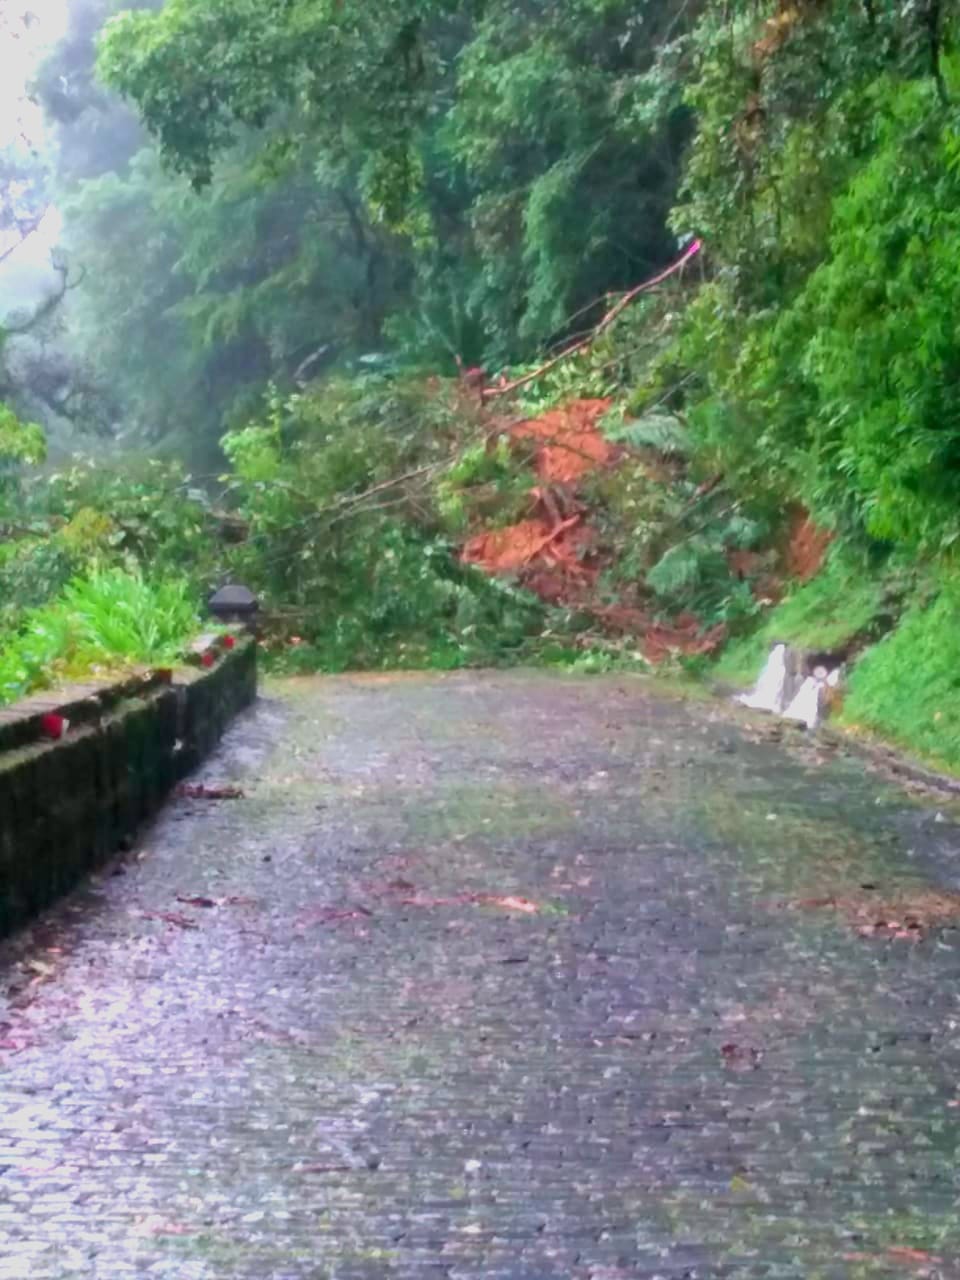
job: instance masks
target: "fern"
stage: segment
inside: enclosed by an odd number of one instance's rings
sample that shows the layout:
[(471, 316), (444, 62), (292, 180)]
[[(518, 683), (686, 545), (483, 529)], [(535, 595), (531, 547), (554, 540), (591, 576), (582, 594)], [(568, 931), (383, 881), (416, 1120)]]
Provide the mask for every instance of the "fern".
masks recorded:
[(717, 531), (717, 541), (725, 548), (744, 550), (757, 546), (768, 532), (767, 527), (761, 522), (736, 513), (721, 525)]
[(656, 595), (663, 598), (669, 598), (691, 589), (702, 580), (704, 566), (702, 549), (692, 540), (670, 548), (650, 570), (647, 575), (647, 584)]
[(667, 414), (649, 414), (639, 419), (605, 427), (608, 437), (615, 442), (625, 444), (632, 448), (651, 448), (662, 454), (686, 457), (692, 452), (692, 443), (688, 432), (675, 416)]

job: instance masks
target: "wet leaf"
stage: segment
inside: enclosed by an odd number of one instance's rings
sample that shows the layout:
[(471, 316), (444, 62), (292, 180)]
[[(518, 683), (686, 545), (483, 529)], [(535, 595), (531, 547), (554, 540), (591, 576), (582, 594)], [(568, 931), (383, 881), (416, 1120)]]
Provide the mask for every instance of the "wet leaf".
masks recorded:
[(242, 788), (234, 785), (224, 784), (217, 785), (184, 783), (177, 788), (177, 794), (183, 798), (192, 799), (236, 799), (243, 798), (245, 794)]
[(514, 896), (499, 897), (484, 895), (480, 900), (507, 910), (515, 911), (527, 914), (533, 914), (538, 912), (539, 908), (537, 904), (527, 899)]
[(891, 1259), (911, 1263), (925, 1263), (938, 1264), (942, 1262), (941, 1258), (922, 1250), (906, 1247), (891, 1246), (887, 1250), (887, 1254)]
[(351, 908), (339, 908), (331, 906), (324, 906), (306, 910), (299, 915), (296, 922), (297, 928), (304, 928), (319, 924), (326, 924), (362, 918), (371, 918), (374, 913), (367, 908), (359, 905)]
[(167, 923), (186, 930), (195, 930), (199, 927), (195, 921), (179, 913), (173, 912), (142, 912), (142, 919), (155, 920)]
[(762, 1051), (752, 1046), (728, 1042), (721, 1046), (720, 1051), (727, 1066), (734, 1070), (754, 1070), (758, 1068), (762, 1057)]

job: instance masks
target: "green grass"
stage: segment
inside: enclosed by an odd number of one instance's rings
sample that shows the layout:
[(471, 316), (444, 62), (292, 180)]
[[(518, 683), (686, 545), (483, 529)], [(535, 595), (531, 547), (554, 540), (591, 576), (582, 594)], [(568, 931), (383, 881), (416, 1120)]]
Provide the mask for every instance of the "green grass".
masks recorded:
[(917, 601), (907, 608), (897, 628), (865, 652), (852, 671), (840, 720), (849, 726), (868, 729), (932, 761), (956, 769), (960, 764), (960, 578), (946, 579), (933, 601)]
[(809, 582), (798, 587), (768, 614), (758, 629), (728, 645), (714, 668), (715, 678), (732, 684), (745, 685), (754, 682), (771, 647), (780, 641), (802, 648), (828, 652), (840, 651), (856, 639), (870, 634), (889, 605), (889, 586), (886, 577), (838, 547), (832, 553), (820, 573)]
[(838, 720), (841, 725), (880, 737), (943, 768), (960, 769), (960, 574), (946, 575), (922, 594), (915, 591), (894, 628), (877, 640), (884, 623), (895, 611), (904, 586), (894, 566), (872, 570), (842, 549), (837, 549), (817, 577), (799, 588), (768, 614), (760, 629), (728, 646), (711, 672), (717, 680), (744, 687), (754, 683), (772, 644), (782, 642), (813, 650), (840, 651), (853, 641), (876, 639), (857, 656), (849, 675)]

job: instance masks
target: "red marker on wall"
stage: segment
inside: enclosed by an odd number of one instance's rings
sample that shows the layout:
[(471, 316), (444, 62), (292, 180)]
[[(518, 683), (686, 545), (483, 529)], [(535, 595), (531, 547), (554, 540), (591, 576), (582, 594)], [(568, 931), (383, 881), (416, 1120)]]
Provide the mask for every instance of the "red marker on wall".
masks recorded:
[(44, 736), (53, 740), (59, 740), (65, 735), (69, 727), (69, 720), (58, 714), (51, 713), (41, 716), (41, 729)]

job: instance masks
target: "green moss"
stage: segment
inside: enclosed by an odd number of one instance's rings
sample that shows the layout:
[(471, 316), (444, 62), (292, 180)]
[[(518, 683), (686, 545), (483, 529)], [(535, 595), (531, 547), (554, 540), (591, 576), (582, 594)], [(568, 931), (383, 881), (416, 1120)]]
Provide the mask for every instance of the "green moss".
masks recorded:
[(851, 674), (842, 714), (843, 723), (876, 732), (921, 755), (954, 768), (960, 767), (960, 629), (956, 626), (960, 612), (960, 578), (946, 579), (932, 602), (919, 600), (907, 609), (897, 628), (864, 653)]
[(755, 680), (772, 645), (782, 642), (808, 649), (839, 651), (873, 630), (888, 606), (891, 588), (889, 574), (867, 564), (847, 551), (838, 548), (830, 556), (821, 572), (810, 581), (798, 587), (769, 613), (759, 629), (733, 642), (722, 654), (714, 670), (716, 678), (735, 684), (747, 684)]

